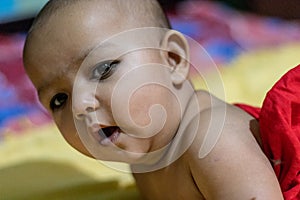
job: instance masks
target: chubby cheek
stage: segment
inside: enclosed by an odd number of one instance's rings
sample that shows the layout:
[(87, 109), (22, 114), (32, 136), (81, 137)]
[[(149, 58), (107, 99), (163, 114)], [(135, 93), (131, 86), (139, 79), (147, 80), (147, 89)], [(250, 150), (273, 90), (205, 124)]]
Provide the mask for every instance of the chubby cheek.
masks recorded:
[(162, 86), (155, 84), (150, 84), (140, 88), (134, 92), (130, 98), (128, 108), (129, 106), (129, 112), (132, 123), (142, 128), (149, 127), (149, 131), (152, 133), (145, 133), (149, 137), (153, 136), (169, 126), (170, 126), (169, 122), (171, 118), (171, 116), (175, 118), (179, 114), (176, 109), (177, 105), (175, 96), (166, 88)]
[(69, 144), (75, 149), (86, 156), (93, 157), (90, 153), (85, 147), (82, 142), (79, 136), (75, 127), (73, 117), (69, 113), (67, 114), (61, 114), (60, 116), (56, 116), (55, 115), (54, 120), (59, 130), (64, 138), (67, 142)]
[[(153, 89), (153, 87), (149, 86), (145, 86), (141, 88), (134, 92), (130, 98), (128, 108), (129, 108), (129, 112), (131, 119), (135, 124), (139, 126), (144, 127), (150, 124), (151, 123), (150, 110), (153, 105), (158, 104), (157, 99), (153, 98), (150, 94)], [(159, 104), (161, 105), (161, 101)]]

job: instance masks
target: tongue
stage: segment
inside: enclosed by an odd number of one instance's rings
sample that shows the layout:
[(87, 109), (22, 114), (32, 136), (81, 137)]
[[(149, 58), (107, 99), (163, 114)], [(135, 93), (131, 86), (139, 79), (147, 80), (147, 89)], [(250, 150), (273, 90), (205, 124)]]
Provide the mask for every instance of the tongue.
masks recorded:
[(111, 144), (109, 143), (114, 143), (117, 139), (120, 133), (116, 130), (115, 130), (110, 137), (107, 137), (100, 142), (101, 144), (105, 146)]
[(108, 127), (106, 128), (101, 129), (103, 130), (99, 130), (101, 131), (100, 135), (105, 135), (105, 137), (100, 143), (103, 145), (108, 145), (108, 144), (116, 142), (117, 139), (120, 133), (119, 128), (117, 127)]

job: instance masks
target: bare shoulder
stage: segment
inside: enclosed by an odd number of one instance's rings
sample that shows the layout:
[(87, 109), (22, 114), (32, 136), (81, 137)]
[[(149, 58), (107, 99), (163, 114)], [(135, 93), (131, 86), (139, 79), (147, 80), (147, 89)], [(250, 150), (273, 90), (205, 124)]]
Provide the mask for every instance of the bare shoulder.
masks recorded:
[[(198, 123), (197, 134), (192, 144), (186, 153), (189, 161), (191, 173), (199, 189), (206, 199), (250, 199), (254, 198), (261, 199), (283, 199), (278, 182), (271, 166), (268, 160), (264, 154), (250, 130), (250, 123), (253, 118), (242, 110), (232, 105), (226, 103), (205, 92), (201, 92), (197, 94), (199, 104), (202, 102)], [(187, 132), (192, 131), (187, 128)]]
[(204, 136), (208, 134), (212, 134), (213, 133), (208, 131), (213, 131), (214, 135), (217, 131), (223, 135), (228, 134), (234, 135), (237, 137), (241, 137), (252, 138), (252, 134), (250, 130), (250, 123), (253, 117), (248, 114), (244, 111), (237, 107), (231, 104), (229, 104), (221, 100), (209, 93), (205, 91), (199, 91), (195, 94), (197, 94), (198, 103), (200, 108), (199, 118), (198, 122), (199, 122), (198, 139), (201, 139), (201, 136)]
[[(240, 141), (247, 144), (253, 146), (253, 149), (257, 149), (260, 153), (261, 152), (260, 148), (250, 129), (251, 122), (254, 118), (239, 108), (233, 105), (227, 103), (217, 98), (209, 93), (205, 91), (198, 91), (197, 96), (200, 109), (198, 118), (191, 123), (197, 123), (197, 133), (192, 144), (190, 150), (194, 156), (197, 150), (198, 157), (203, 158), (209, 154), (215, 147), (226, 144), (227, 145), (239, 145)], [(194, 126), (187, 127), (186, 132), (191, 132), (190, 127), (196, 127)]]

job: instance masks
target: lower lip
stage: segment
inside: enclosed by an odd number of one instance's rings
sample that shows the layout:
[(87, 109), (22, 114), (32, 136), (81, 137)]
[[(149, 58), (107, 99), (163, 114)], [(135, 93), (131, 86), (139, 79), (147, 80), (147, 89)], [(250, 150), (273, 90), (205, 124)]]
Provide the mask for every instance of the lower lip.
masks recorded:
[(111, 144), (116, 144), (120, 135), (120, 130), (118, 129), (117, 128), (111, 136), (100, 141), (100, 144), (104, 146), (107, 146)]

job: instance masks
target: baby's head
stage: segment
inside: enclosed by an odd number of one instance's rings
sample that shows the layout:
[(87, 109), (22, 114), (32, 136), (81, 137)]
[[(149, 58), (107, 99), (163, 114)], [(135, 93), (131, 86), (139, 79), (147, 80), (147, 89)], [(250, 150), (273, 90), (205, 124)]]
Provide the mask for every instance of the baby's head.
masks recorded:
[(81, 152), (89, 156), (104, 160), (121, 161), (132, 163), (137, 162), (142, 158), (144, 154), (158, 150), (166, 146), (172, 139), (176, 133), (189, 98), (193, 94), (187, 79), (189, 68), (188, 58), (189, 56), (188, 45), (184, 37), (179, 33), (169, 29), (169, 23), (158, 3), (154, 0), (50, 0), (37, 17), (28, 35), (24, 49), (24, 61), (25, 69), (37, 90), (41, 102), (51, 114), (60, 131), (69, 144)]

